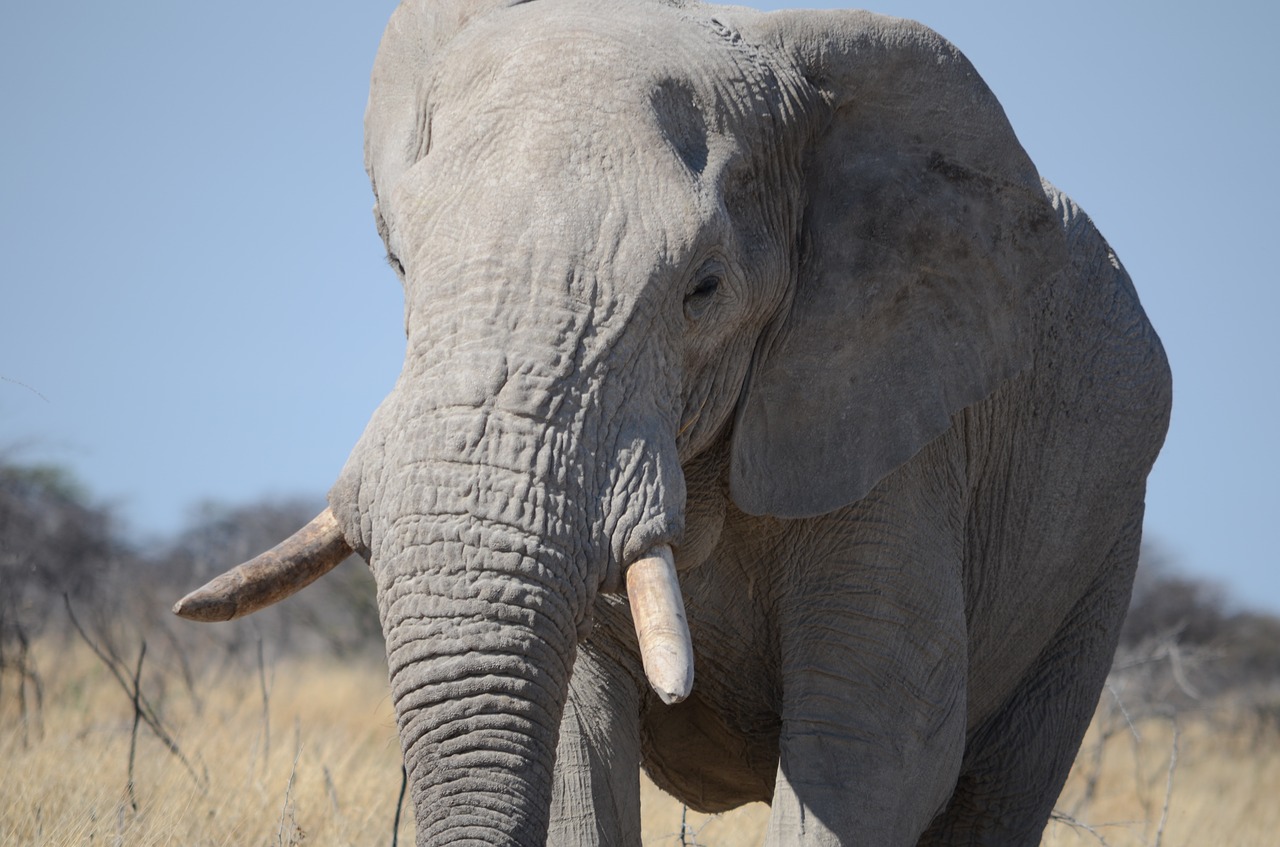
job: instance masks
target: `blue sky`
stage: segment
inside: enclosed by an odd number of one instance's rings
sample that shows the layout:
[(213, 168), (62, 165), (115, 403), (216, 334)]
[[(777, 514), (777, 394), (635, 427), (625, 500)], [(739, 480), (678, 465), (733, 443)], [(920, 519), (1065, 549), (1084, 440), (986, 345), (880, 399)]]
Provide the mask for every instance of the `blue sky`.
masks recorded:
[[(68, 0), (58, 3), (6, 3), (0, 11), (0, 446), (11, 459), (65, 463), (142, 537), (177, 529), (197, 500), (324, 493), (398, 370), (402, 351), (401, 295), (374, 230), (361, 153), (362, 116), (372, 58), (393, 2), (262, 0), (205, 4)], [(1272, 43), (1280, 22), (1277, 4), (1224, 2), (1212, 11), (1187, 2), (956, 3), (897, 0), (872, 5), (874, 11), (922, 20), (959, 45), (996, 93), (1034, 162), (1090, 213), (1130, 271), (1175, 369), (1175, 412), (1168, 442), (1149, 483), (1147, 536), (1190, 573), (1221, 581), (1238, 603), (1280, 611), (1276, 432), (1280, 301), (1273, 250), (1280, 230), (1280, 55)]]

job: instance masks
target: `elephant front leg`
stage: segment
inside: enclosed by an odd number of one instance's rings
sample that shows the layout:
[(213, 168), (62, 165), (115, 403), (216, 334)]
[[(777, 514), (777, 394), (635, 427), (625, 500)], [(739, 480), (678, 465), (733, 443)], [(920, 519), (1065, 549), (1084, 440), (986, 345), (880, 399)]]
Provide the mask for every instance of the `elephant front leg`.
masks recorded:
[(548, 843), (554, 845), (602, 845), (634, 847), (640, 846), (639, 741), (639, 690), (635, 678), (612, 656), (606, 655), (598, 646), (588, 642), (580, 644), (571, 679), (570, 694), (561, 725), (557, 752)]
[(887, 583), (866, 580), (866, 569), (852, 567), (837, 579), (816, 579), (792, 594), (781, 622), (783, 709), (780, 753), (767, 845), (914, 845), (935, 815), (946, 806), (961, 767), (965, 737), (965, 682), (967, 669), (962, 600), (958, 577), (948, 580), (943, 569), (930, 581), (901, 583), (907, 568), (922, 568), (923, 562), (878, 571)]

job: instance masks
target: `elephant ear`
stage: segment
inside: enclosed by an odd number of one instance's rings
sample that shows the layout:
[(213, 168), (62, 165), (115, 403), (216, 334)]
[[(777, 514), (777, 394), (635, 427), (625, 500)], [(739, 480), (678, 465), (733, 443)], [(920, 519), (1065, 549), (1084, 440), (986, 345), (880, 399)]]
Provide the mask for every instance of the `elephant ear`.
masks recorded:
[(528, 0), (405, 0), (393, 13), (384, 32), (371, 75), (370, 92), (365, 117), (365, 162), (376, 194), (381, 186), (393, 186), (404, 171), (424, 155), (429, 130), (424, 120), (426, 76), (431, 62), (455, 36), (473, 21), (496, 10), (519, 5)]
[(760, 16), (743, 34), (795, 64), (817, 104), (805, 112), (815, 124), (804, 165), (805, 201), (797, 282), (790, 310), (758, 353), (735, 422), (730, 483), (734, 502), (747, 513), (806, 518), (856, 501), (950, 426), (951, 416), (987, 395), (1030, 363), (1033, 296), (1066, 260), (1039, 178), (992, 93), (958, 50), (922, 25), (860, 12), (783, 12)]

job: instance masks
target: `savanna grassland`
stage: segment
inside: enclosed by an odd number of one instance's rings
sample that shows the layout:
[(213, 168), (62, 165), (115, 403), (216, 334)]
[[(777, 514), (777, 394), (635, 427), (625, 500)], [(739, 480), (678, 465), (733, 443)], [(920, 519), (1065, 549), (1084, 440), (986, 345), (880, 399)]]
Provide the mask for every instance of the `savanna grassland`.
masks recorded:
[[(60, 468), (8, 464), (0, 453), (0, 847), (24, 845), (249, 845), (411, 845), (414, 827), (407, 807), (396, 826), (401, 769), (371, 575), (357, 562), (341, 566), (296, 597), (244, 619), (214, 626), (185, 623), (167, 612), (174, 599), (235, 563), (266, 549), (307, 521), (319, 507), (306, 501), (200, 507), (182, 532), (142, 547), (120, 534), (108, 508), (98, 505)], [(1144, 550), (1117, 662), (1043, 845), (1271, 847), (1280, 843), (1280, 617), (1232, 609), (1212, 584), (1181, 576)], [(691, 813), (647, 783), (642, 797), (645, 845), (752, 845), (762, 843), (768, 809), (760, 805), (713, 817)]]
[[(252, 648), (235, 655), (211, 652), (206, 662), (156, 647), (138, 666), (138, 644), (103, 659), (75, 635), (43, 638), (0, 678), (0, 841), (1, 845), (390, 845), (401, 781), (398, 746), (383, 668), (375, 661), (321, 657), (272, 659)], [(1126, 704), (1123, 680), (1106, 693), (1043, 845), (1271, 845), (1280, 843), (1280, 711), (1228, 700), (1173, 712)], [(648, 784), (644, 785), (644, 844), (754, 845), (762, 843), (768, 808), (758, 805), (715, 817), (694, 814)], [(399, 828), (399, 844), (412, 844), (412, 820), (406, 807)]]

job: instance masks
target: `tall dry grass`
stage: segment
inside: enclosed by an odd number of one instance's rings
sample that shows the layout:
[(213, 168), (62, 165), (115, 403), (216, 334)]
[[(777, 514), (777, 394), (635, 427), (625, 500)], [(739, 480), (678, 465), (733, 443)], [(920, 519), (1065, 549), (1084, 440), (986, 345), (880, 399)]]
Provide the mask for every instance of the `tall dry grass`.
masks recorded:
[[(44, 706), (39, 721), (29, 707), (27, 731), (19, 724), (12, 686), (7, 687), (0, 722), (0, 845), (389, 845), (401, 777), (398, 742), (383, 669), (315, 659), (273, 663), (260, 676), (251, 665), (202, 674), (191, 692), (180, 684), (172, 668), (144, 672), (142, 685), (189, 768), (145, 724), (138, 727), (132, 796), (127, 772), (136, 710), (130, 696), (87, 649), (74, 641), (40, 645), (35, 657), (44, 685)], [(412, 844), (412, 823), (402, 824), (400, 844)]]
[(1276, 847), (1280, 839), (1280, 710), (1236, 701), (1224, 701), (1173, 714), (1126, 715), (1110, 693), (1105, 695), (1057, 805), (1058, 813), (1045, 832), (1042, 847), (1076, 847), (1080, 845), (1109, 845), (1113, 847), (1188, 847), (1206, 845), (1229, 847)]
[[(32, 652), (43, 686), (43, 707), (37, 709), (31, 684), (27, 686), (25, 720), (11, 673), (0, 680), (0, 845), (390, 845), (401, 777), (398, 745), (382, 667), (313, 659), (256, 663), (247, 660), (196, 670), (188, 687), (173, 657), (156, 656), (144, 665), (139, 688), (187, 765), (142, 721), (135, 732), (134, 698), (79, 641), (45, 640)], [(1127, 713), (1106, 696), (1042, 844), (1054, 847), (1085, 845), (1230, 845), (1266, 847), (1280, 843), (1280, 734), (1265, 712), (1250, 713), (1228, 706), (1170, 717)], [(768, 809), (757, 805), (716, 817), (688, 813), (647, 782), (643, 788), (644, 842), (651, 845), (749, 845), (762, 843)], [(398, 843), (412, 844), (412, 823), (406, 809)], [(135, 745), (132, 790), (129, 785), (130, 745)]]

